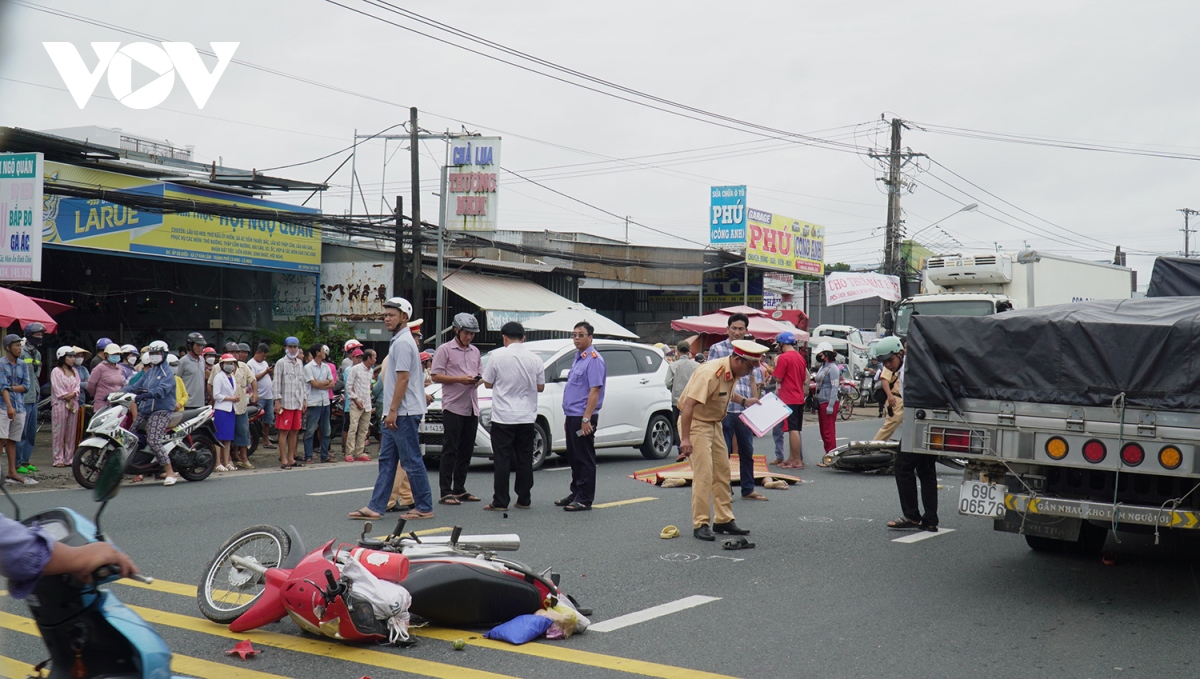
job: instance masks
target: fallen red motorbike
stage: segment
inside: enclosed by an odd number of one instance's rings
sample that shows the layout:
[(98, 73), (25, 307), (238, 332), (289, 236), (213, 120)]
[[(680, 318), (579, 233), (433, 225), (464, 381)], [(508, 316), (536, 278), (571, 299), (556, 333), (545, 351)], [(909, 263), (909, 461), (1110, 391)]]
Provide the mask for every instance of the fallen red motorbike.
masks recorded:
[[(306, 631), (345, 641), (408, 644), (407, 625), (426, 621), (447, 626), (490, 626), (564, 602), (583, 615), (591, 614), (558, 589), (559, 577), (548, 569), (540, 575), (523, 564), (496, 556), (495, 551), (516, 551), (521, 539), (514, 534), (463, 536), (459, 526), (449, 536), (420, 538), (413, 533), (403, 536), (403, 519), (390, 536), (380, 539), (366, 537), (371, 525), (367, 523), (356, 546), (330, 540), (308, 554), (294, 527), (255, 526), (232, 537), (210, 561), (198, 590), (198, 605), (206, 618), (229, 626), (234, 633), (259, 628), (288, 616)], [(382, 612), (372, 579), (401, 585), (405, 593), (389, 599)], [(359, 573), (358, 577), (347, 576), (347, 569)]]

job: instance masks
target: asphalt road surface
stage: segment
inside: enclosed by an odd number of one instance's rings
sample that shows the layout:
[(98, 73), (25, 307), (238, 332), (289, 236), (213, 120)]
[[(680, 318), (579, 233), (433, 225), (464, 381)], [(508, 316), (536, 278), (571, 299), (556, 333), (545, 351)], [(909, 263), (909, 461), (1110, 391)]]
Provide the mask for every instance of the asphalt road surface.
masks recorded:
[[(915, 542), (895, 542), (907, 534), (887, 531), (883, 524), (899, 514), (893, 478), (815, 469), (820, 444), (814, 427), (805, 427), (805, 482), (784, 491), (763, 491), (771, 501), (734, 501), (738, 524), (751, 529), (754, 550), (728, 551), (690, 536), (690, 489), (661, 489), (629, 478), (632, 472), (656, 465), (630, 449), (601, 452), (596, 510), (570, 515), (551, 505), (566, 493), (570, 473), (558, 458), (535, 474), (534, 508), (500, 516), (473, 504), (435, 507), (436, 517), (409, 528), (446, 531), (458, 524), (471, 533), (517, 532), (523, 540), (516, 558), (540, 570), (554, 565), (565, 590), (594, 611), (595, 624), (685, 599), (671, 614), (622, 618), (613, 630), (518, 646), (481, 640), (481, 630), (422, 630), (416, 648), (357, 648), (305, 635), (288, 619), (255, 633), (235, 635), (201, 617), (193, 597), (204, 563), (229, 536), (244, 527), (263, 523), (296, 526), (310, 548), (327, 539), (354, 540), (362, 526), (345, 515), (365, 503), (376, 465), (343, 463), (290, 471), (240, 472), (168, 488), (155, 484), (127, 485), (104, 513), (103, 528), (157, 582), (149, 588), (115, 584), (111, 590), (154, 624), (176, 654), (176, 671), (190, 676), (231, 678), (486, 677), (1017, 677), (1192, 677), (1200, 670), (1200, 583), (1193, 558), (1179, 546), (1153, 545), (1149, 537), (1110, 538), (1106, 551), (1116, 555), (1115, 566), (1096, 558), (1033, 553), (1020, 536), (993, 532), (989, 521), (956, 514), (958, 472), (940, 467), (943, 530)], [(14, 676), (47, 655), (22, 603), (5, 596), (0, 605), (0, 675)], [(18, 493), (24, 513), (66, 505), (90, 515), (94, 510), (87, 492), (77, 489)], [(481, 460), (472, 467), (467, 489), (486, 499), (490, 496), (491, 465)], [(880, 423), (869, 420), (838, 424), (841, 437), (869, 438)], [(224, 653), (246, 637), (265, 653), (246, 662)], [(672, 540), (659, 539), (666, 524), (678, 525), (684, 535)], [(461, 635), (468, 649), (456, 653), (449, 640)], [(758, 453), (770, 455), (770, 438), (758, 441)]]

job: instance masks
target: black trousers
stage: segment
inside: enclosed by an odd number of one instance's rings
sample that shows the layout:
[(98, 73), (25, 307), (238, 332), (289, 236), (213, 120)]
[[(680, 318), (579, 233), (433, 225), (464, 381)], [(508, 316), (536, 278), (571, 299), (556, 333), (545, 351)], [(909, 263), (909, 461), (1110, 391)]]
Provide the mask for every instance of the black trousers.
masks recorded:
[(444, 434), (439, 476), (440, 496), (466, 494), (465, 482), (474, 447), (478, 424), (478, 417), (461, 415), (443, 410)]
[[(894, 467), (895, 477), (903, 515), (910, 520), (928, 525), (938, 525), (937, 507), (938, 501), (937, 482), (935, 468), (937, 458), (931, 455), (897, 452)], [(921, 500), (925, 510), (923, 515), (918, 505), (917, 480), (921, 483)]]
[(672, 406), (672, 418), (673, 440), (674, 445), (678, 447), (681, 442), (679, 430), (679, 423), (681, 414), (680, 409), (676, 406)]
[(595, 432), (598, 421), (598, 415), (593, 415), (591, 419), (593, 430), (592, 434), (578, 437), (577, 433), (582, 428), (583, 416), (566, 416), (565, 421), (567, 455), (572, 473), (570, 495), (573, 501), (590, 506), (594, 501), (596, 477)]
[(531, 504), (531, 491), (534, 480), (532, 465), (535, 424), (531, 423), (517, 424), (494, 423), (490, 429), (494, 461), (494, 493), (492, 506), (496, 508), (507, 508), (510, 502), (509, 485), (510, 472), (515, 471), (516, 504), (527, 506)]

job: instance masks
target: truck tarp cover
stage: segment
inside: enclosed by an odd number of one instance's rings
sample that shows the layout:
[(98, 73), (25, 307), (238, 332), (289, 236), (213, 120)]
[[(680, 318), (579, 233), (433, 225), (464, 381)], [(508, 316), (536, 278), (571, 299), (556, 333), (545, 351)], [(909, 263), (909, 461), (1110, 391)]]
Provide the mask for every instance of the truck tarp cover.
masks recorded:
[(1127, 406), (1169, 409), (1200, 409), (1200, 298), (1160, 298), (1152, 299), (1095, 301), (1012, 311), (984, 317), (914, 316), (908, 339), (903, 394), (906, 407), (960, 410), (960, 398), (1091, 406), (1110, 406), (1117, 395), (1124, 392)]
[(1200, 260), (1184, 258), (1158, 257), (1154, 265), (1146, 297), (1161, 297), (1200, 296)]

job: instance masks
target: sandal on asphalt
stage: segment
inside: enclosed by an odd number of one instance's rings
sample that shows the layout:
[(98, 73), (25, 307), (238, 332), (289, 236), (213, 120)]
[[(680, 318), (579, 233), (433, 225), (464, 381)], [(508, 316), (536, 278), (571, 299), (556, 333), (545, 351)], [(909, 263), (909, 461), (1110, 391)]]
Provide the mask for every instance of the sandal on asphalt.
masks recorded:
[(166, 477), (163, 481), (163, 486), (171, 486), (175, 485), (178, 481), (178, 477), (173, 475)]
[(406, 520), (417, 520), (430, 519), (434, 517), (433, 511), (426, 513), (415, 510), (411, 510), (403, 514), (402, 514), (400, 518)]
[(923, 523), (918, 526), (921, 530), (929, 532), (938, 532), (938, 525), (934, 524), (927, 524)]
[(889, 529), (904, 530), (913, 530), (921, 528), (921, 524), (904, 517), (900, 517), (891, 521), (888, 521), (886, 525)]
[(757, 500), (766, 501), (770, 499), (765, 496), (757, 492), (753, 492), (753, 493), (745, 495), (741, 495), (743, 500)]
[(589, 511), (593, 508), (589, 505), (586, 505), (579, 502), (574, 502), (565, 506), (564, 505), (564, 510), (570, 512), (574, 512)]
[(349, 513), (348, 518), (355, 520), (377, 520), (382, 517), (367, 509), (360, 509)]
[(445, 495), (438, 500), (438, 504), (449, 505), (457, 505), (461, 504), (458, 498), (452, 495)]
[(528, 509), (532, 506), (529, 504), (525, 504), (517, 503), (513, 506), (518, 509)]
[(460, 502), (480, 502), (481, 500), (477, 497), (468, 492), (456, 496)]
[(488, 504), (483, 507), (483, 510), (490, 511), (507, 511), (507, 507), (498, 507)]
[(573, 497), (569, 496), (554, 502), (554, 505), (560, 507), (564, 507), (569, 505), (573, 503)]
[(135, 475), (131, 480), (132, 483), (139, 483), (143, 481), (144, 480), (144, 476), (139, 474), (140, 475)]

